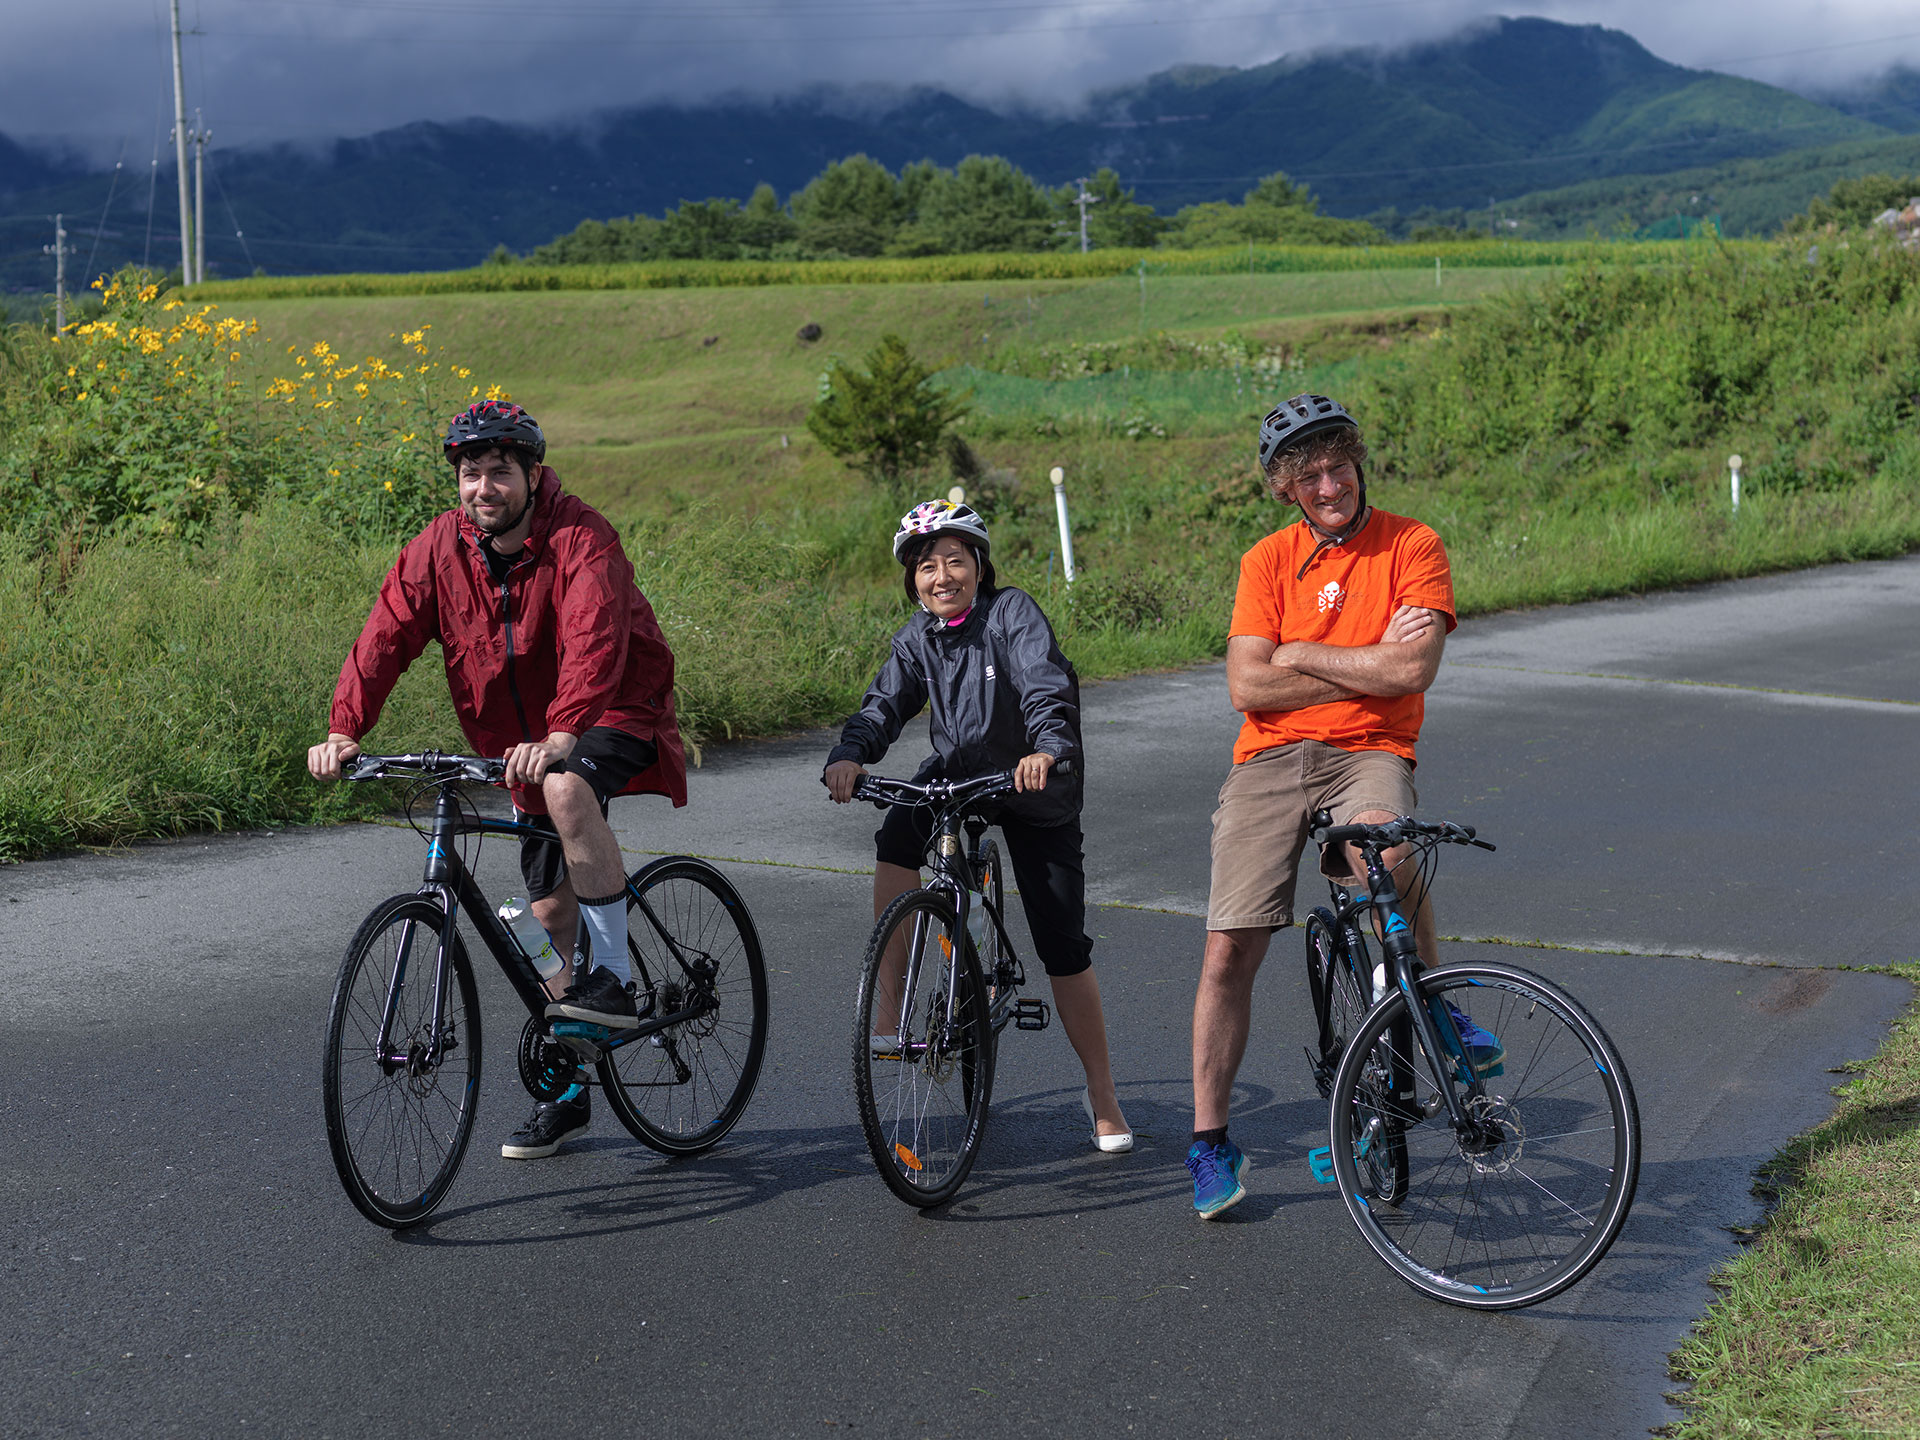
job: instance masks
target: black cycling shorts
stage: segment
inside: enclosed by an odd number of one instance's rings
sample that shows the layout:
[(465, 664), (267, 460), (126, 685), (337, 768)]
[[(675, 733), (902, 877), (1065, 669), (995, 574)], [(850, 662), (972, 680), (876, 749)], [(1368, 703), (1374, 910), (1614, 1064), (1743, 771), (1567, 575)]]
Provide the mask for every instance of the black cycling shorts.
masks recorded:
[[(1037, 955), (1049, 976), (1068, 976), (1090, 969), (1092, 941), (1085, 931), (1083, 836), (1077, 816), (1061, 825), (1036, 826), (1003, 815), (993, 821), (1000, 830)], [(924, 862), (932, 833), (933, 811), (927, 807), (892, 806), (875, 835), (877, 861), (918, 871)]]
[[(579, 737), (567, 762), (569, 770), (583, 777), (596, 794), (604, 816), (610, 799), (622, 791), (631, 779), (656, 764), (658, 751), (655, 743), (609, 727), (591, 727)], [(526, 836), (521, 843), (521, 865), (529, 899), (538, 900), (553, 894), (567, 877), (562, 847), (556, 839)], [(522, 821), (545, 819), (515, 811), (515, 818)]]

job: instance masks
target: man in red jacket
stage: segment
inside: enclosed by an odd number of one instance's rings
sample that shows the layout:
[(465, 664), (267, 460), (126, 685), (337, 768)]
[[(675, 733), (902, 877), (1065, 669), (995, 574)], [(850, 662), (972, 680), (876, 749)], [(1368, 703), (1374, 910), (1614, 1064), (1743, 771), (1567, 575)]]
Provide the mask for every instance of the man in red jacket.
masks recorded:
[[(639, 1025), (628, 960), (624, 866), (605, 808), (615, 794), (662, 793), (685, 805), (685, 763), (673, 705), (674, 660), (614, 530), (594, 509), (563, 492), (557, 474), (543, 464), (546, 442), (536, 422), (518, 405), (483, 400), (452, 420), (443, 448), (456, 473), (459, 502), (404, 547), (337, 682), (327, 740), (309, 749), (309, 770), (320, 779), (337, 779), (373, 725), (400, 676), (430, 640), (441, 643), (450, 692), (464, 732), (477, 754), (505, 757), (506, 782), (519, 813), (548, 815), (561, 841), (523, 840), (521, 861), (533, 912), (567, 956), (583, 923), (591, 942), (592, 970), (581, 976), (565, 965), (549, 982), (548, 1017), (626, 1029)], [(532, 1118), (502, 1146), (506, 1158), (544, 1158), (588, 1126), (588, 1095), (578, 1085), (554, 1102), (537, 1104)]]

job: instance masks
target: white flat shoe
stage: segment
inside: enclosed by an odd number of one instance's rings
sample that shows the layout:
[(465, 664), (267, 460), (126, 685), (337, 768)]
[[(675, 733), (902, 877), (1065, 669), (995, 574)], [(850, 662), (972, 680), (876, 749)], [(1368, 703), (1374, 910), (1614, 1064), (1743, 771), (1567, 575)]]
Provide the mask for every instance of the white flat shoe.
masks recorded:
[(1093, 1128), (1096, 1122), (1089, 1092), (1083, 1090), (1083, 1106), (1090, 1128), (1092, 1141), (1096, 1149), (1103, 1153), (1114, 1154), (1130, 1153), (1134, 1147), (1134, 1137), (1131, 1130), (1116, 1134), (1100, 1134)]
[(885, 1035), (875, 1034), (869, 1036), (869, 1051), (872, 1056), (878, 1058), (899, 1058), (900, 1052), (899, 1036), (890, 1034)]

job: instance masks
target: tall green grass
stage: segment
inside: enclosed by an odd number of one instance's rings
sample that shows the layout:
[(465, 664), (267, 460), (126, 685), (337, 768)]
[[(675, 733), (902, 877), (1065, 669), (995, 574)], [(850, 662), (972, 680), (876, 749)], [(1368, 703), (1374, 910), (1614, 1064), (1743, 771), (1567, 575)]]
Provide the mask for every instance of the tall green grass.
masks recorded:
[(193, 298), (222, 302), (257, 299), (530, 291), (658, 289), (1104, 278), (1144, 269), (1151, 275), (1209, 275), (1432, 268), (1438, 259), (1445, 268), (1504, 268), (1566, 264), (1577, 255), (1598, 248), (1610, 264), (1671, 263), (1676, 246), (1669, 242), (1584, 242), (1578, 243), (1482, 242), (1377, 246), (1260, 246), (1188, 251), (1108, 249), (1085, 253), (1058, 251), (835, 261), (670, 261), (556, 266), (509, 264), (439, 272), (377, 273), (248, 278), (208, 282), (193, 288)]

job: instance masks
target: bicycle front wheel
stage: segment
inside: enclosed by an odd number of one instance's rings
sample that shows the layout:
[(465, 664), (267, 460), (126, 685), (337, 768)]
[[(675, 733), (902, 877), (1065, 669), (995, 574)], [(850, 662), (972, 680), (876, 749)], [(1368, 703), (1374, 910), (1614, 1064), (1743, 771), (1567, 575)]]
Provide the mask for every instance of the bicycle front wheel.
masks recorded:
[(879, 1172), (895, 1195), (913, 1206), (928, 1207), (950, 1200), (965, 1180), (983, 1139), (993, 1076), (993, 1046), (983, 976), (945, 896), (922, 889), (898, 897), (882, 915), (868, 945), (856, 1006), (852, 1051), (855, 1089), (862, 1129)]
[[(1573, 1285), (1601, 1258), (1625, 1221), (1637, 1180), (1641, 1132), (1631, 1082), (1610, 1039), (1579, 1004), (1541, 978), (1517, 967), (1484, 963), (1427, 971), (1418, 987), (1423, 1004), (1452, 1004), (1497, 1039), (1505, 1054), (1473, 1084), (1463, 1083), (1464, 1062), (1441, 1056), (1445, 1077), (1475, 1126), (1464, 1136), (1451, 1124), (1432, 1071), (1411, 1040), (1412, 1024), (1404, 996), (1393, 995), (1360, 1026), (1335, 1076), (1330, 1118), (1334, 1170), (1348, 1212), (1368, 1244), (1410, 1285), (1435, 1299), (1472, 1308), (1508, 1309), (1537, 1303)], [(1409, 1179), (1397, 1204), (1368, 1199), (1368, 1157), (1374, 1143), (1397, 1131)], [(1383, 1048), (1413, 1082), (1400, 1099), (1384, 1099), (1371, 1072)]]
[[(322, 1070), (326, 1127), (333, 1161), (351, 1202), (373, 1223), (400, 1229), (423, 1220), (438, 1206), (451, 1186), (470, 1139), (477, 1104), (481, 1062), (481, 1025), (474, 978), (457, 932), (443, 958), (440, 945), (444, 913), (438, 904), (409, 894), (384, 901), (360, 927), (343, 958), (330, 1008)], [(442, 976), (445, 993), (437, 1028), (435, 1024), (436, 975)]]
[(742, 898), (726, 878), (707, 863), (682, 856), (649, 863), (630, 878), (628, 921), (628, 952), (643, 1014), (665, 1016), (691, 1010), (693, 1017), (612, 1049), (597, 1067), (602, 1087), (615, 1114), (635, 1137), (663, 1154), (688, 1155), (708, 1149), (733, 1128), (751, 1100), (763, 1060), (768, 1030), (768, 980), (756, 928)]

